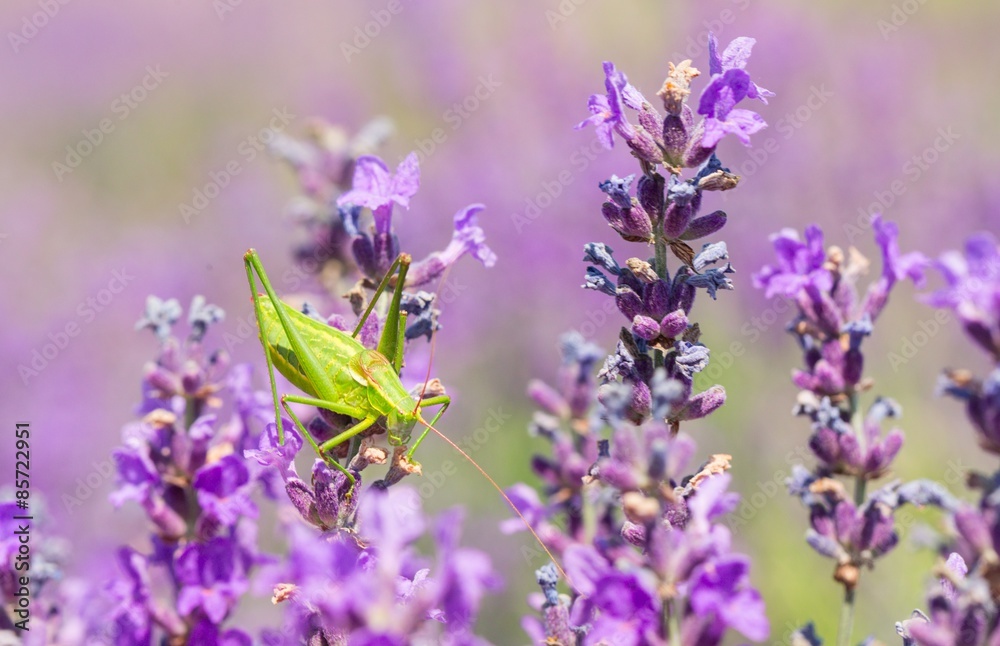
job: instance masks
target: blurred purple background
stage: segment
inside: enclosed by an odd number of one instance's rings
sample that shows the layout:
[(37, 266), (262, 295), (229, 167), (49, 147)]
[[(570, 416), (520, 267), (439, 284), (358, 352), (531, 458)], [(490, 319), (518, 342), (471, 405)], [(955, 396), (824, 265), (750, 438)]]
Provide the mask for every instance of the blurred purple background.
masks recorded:
[[(240, 255), (256, 246), (282, 292), (295, 232), (285, 208), (297, 189), (291, 172), (252, 145), (267, 126), (300, 136), (313, 115), (354, 130), (375, 115), (388, 115), (398, 128), (383, 155), (392, 166), (411, 149), (421, 150), (422, 189), (396, 221), (404, 248), (418, 257), (447, 243), (452, 213), (473, 201), (487, 204), (480, 221), (500, 259), (491, 271), (466, 258), (450, 276), (459, 294), (445, 308), (434, 368), (457, 401), (440, 426), (456, 440), (469, 436), (498, 413), (509, 418), (475, 456), (503, 484), (527, 478), (532, 442), (523, 429), (531, 410), (523, 394), (527, 379), (555, 374), (559, 333), (575, 327), (610, 349), (620, 324), (603, 309), (605, 296), (581, 290), (583, 243), (613, 238), (600, 217), (599, 180), (636, 171), (624, 147), (603, 151), (591, 132), (571, 129), (586, 113), (587, 96), (603, 88), (602, 60), (613, 60), (649, 98), (660, 88), (668, 62), (689, 58), (707, 73), (706, 31), (727, 42), (739, 34), (758, 38), (750, 66), (755, 79), (778, 95), (759, 110), (770, 125), (748, 149), (727, 140), (719, 157), (744, 179), (738, 189), (705, 205), (730, 213), (725, 235), (736, 270), (736, 289), (694, 308), (714, 360), (707, 376), (730, 392), (727, 407), (694, 430), (702, 454), (733, 453), (736, 489), (764, 503), (747, 507), (737, 538), (755, 558), (754, 578), (767, 598), (776, 640), (811, 616), (830, 635), (840, 597), (828, 565), (804, 545), (805, 512), (777, 486), (790, 467), (785, 455), (804, 444), (807, 428), (789, 415), (796, 393), (787, 376), (799, 358), (780, 315), (751, 287), (749, 275), (770, 257), (769, 233), (818, 221), (832, 243), (874, 251), (864, 213), (876, 208), (901, 224), (901, 247), (936, 255), (978, 229), (997, 229), (1000, 193), (992, 174), (998, 167), (1000, 50), (993, 46), (1000, 7), (990, 2), (800, 3), (772, 0), (689, 3), (399, 1), (399, 13), (388, 13), (389, 0), (346, 3), (215, 3), (143, 5), (47, 1), (4, 3), (0, 16), (7, 38), (0, 110), (6, 133), (0, 183), (4, 204), (0, 235), (3, 395), (6, 423), (28, 419), (35, 429), (34, 482), (81, 556), (128, 540), (141, 544), (145, 527), (135, 510), (114, 511), (105, 499), (114, 482), (102, 474), (138, 399), (141, 367), (156, 351), (152, 334), (132, 332), (148, 293), (187, 302), (199, 292), (227, 310), (227, 321), (209, 335), (208, 345), (237, 337), (251, 311)], [(934, 312), (914, 302), (909, 286), (899, 289), (867, 351), (877, 390), (902, 402), (907, 439), (898, 475), (959, 482), (957, 473), (981, 461), (956, 404), (931, 396), (939, 368), (970, 365), (969, 346), (953, 325), (926, 334)], [(503, 503), (466, 464), (425, 503), (434, 510), (462, 502), (470, 507), (466, 541), (485, 546), (508, 574), (508, 594), (482, 622), (497, 642), (522, 611), (534, 567), (519, 556), (524, 537), (497, 538), (496, 520), (506, 516)], [(880, 565), (879, 580), (861, 584), (859, 632), (893, 640), (892, 623), (920, 604), (932, 553), (912, 547), (904, 530), (904, 546)], [(186, 222), (179, 209), (212, 182), (226, 185)], [(422, 458), (426, 473), (458, 457), (431, 439)], [(253, 337), (229, 347), (236, 361), (263, 362)], [(916, 350), (901, 363), (889, 359), (908, 343)], [(0, 443), (3, 465), (11, 464), (10, 442)]]

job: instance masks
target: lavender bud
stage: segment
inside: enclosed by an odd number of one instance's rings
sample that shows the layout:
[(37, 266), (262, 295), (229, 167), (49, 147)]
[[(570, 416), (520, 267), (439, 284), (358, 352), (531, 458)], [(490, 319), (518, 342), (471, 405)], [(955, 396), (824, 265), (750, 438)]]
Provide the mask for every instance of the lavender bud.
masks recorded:
[(640, 204), (646, 212), (655, 218), (659, 218), (663, 211), (664, 205), (664, 193), (666, 184), (663, 176), (658, 173), (650, 175), (643, 175), (639, 180), (637, 187), (637, 198)]
[(647, 341), (652, 341), (659, 337), (660, 333), (660, 326), (655, 319), (642, 315), (638, 315), (633, 319), (631, 331), (637, 336)]
[(672, 338), (680, 336), (688, 327), (688, 319), (683, 310), (678, 309), (662, 318), (660, 325), (660, 332), (664, 337)]
[(718, 210), (710, 214), (696, 218), (690, 221), (686, 229), (680, 237), (683, 240), (694, 240), (708, 236), (722, 229), (725, 225), (727, 221), (727, 216), (725, 212)]

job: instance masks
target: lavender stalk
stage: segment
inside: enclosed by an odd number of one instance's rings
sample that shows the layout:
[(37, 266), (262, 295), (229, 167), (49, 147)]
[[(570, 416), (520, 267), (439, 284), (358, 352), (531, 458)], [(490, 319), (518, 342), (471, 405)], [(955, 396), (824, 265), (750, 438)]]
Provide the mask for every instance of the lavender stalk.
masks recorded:
[[(558, 387), (532, 381), (528, 391), (541, 410), (535, 414), (529, 431), (551, 442), (552, 456), (535, 456), (531, 465), (544, 484), (544, 497), (526, 485), (516, 485), (509, 493), (549, 549), (561, 558), (574, 595), (557, 595), (554, 569), (545, 566), (536, 573), (544, 597), (532, 600), (542, 618), (526, 617), (522, 625), (537, 642), (572, 644), (620, 643), (633, 644), (717, 644), (730, 628), (757, 642), (770, 633), (762, 599), (749, 581), (749, 558), (731, 551), (729, 531), (718, 520), (738, 503), (738, 495), (728, 492), (731, 455), (713, 455), (692, 471), (687, 467), (697, 448), (681, 427), (685, 422), (706, 417), (726, 402), (721, 385), (694, 393), (693, 378), (707, 366), (710, 353), (691, 314), (699, 289), (715, 299), (718, 291), (733, 289), (727, 244), (720, 241), (694, 248), (688, 243), (713, 235), (726, 225), (725, 212), (699, 213), (704, 192), (734, 189), (739, 180), (715, 157), (716, 145), (729, 133), (745, 142), (766, 124), (758, 114), (734, 105), (745, 98), (765, 100), (771, 93), (753, 84), (745, 68), (754, 39), (738, 38), (720, 53), (713, 37), (709, 60), (711, 76), (696, 111), (687, 105), (691, 81), (701, 73), (687, 61), (672, 66), (660, 94), (666, 115), (662, 116), (612, 63), (604, 63), (606, 94), (589, 98), (591, 116), (576, 127), (595, 126), (599, 138), (609, 149), (619, 137), (639, 162), (640, 175), (613, 176), (599, 185), (606, 198), (601, 210), (606, 221), (624, 241), (652, 247), (653, 257), (634, 256), (620, 263), (610, 245), (597, 241), (584, 246), (585, 287), (612, 297), (625, 319), (615, 352), (609, 356), (575, 332), (564, 336)], [(635, 112), (638, 124), (627, 119), (625, 107)], [(515, 532), (520, 527), (512, 521), (504, 529)]]

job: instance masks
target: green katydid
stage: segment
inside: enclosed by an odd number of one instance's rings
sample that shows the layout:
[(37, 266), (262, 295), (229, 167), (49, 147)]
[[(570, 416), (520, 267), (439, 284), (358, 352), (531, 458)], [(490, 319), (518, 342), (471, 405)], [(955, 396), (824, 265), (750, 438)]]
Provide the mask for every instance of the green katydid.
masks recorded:
[[(417, 422), (425, 428), (405, 454), (409, 461), (429, 431), (433, 431), (471, 463), (491, 484), (509, 504), (560, 571), (561, 567), (527, 520), (493, 478), (464, 451), (434, 426), (451, 402), (447, 395), (413, 398), (402, 385), (399, 375), (402, 366), (406, 313), (399, 310), (411, 256), (404, 253), (399, 255), (379, 284), (352, 335), (307, 316), (281, 301), (271, 285), (257, 252), (251, 248), (245, 253), (244, 260), (268, 370), (280, 443), (284, 443), (281, 408), (286, 412), (302, 436), (322, 459), (345, 474), (351, 483), (352, 495), (355, 477), (329, 453), (384, 418), (389, 443), (395, 446), (406, 446)], [(356, 423), (320, 445), (312, 436), (291, 408), (291, 402), (308, 405), (349, 416)], [(395, 286), (377, 350), (365, 348), (357, 337), (379, 298), (398, 271)], [(279, 396), (274, 373), (275, 368), (307, 396), (287, 394)], [(441, 406), (429, 423), (422, 418), (419, 409), (437, 405)], [(255, 274), (266, 292), (258, 295)]]
[[(269, 373), (280, 443), (285, 441), (280, 408), (286, 412), (302, 436), (329, 465), (342, 471), (353, 486), (356, 478), (331, 455), (331, 451), (384, 418), (390, 445), (406, 445), (418, 421), (426, 428), (406, 454), (409, 459), (451, 402), (447, 394), (416, 400), (404, 389), (399, 377), (402, 361), (406, 314), (400, 311), (402, 292), (410, 260), (408, 255), (400, 254), (378, 286), (367, 308), (352, 335), (315, 320), (280, 301), (272, 287), (257, 253), (252, 249), (246, 253), (244, 260)], [(358, 422), (319, 445), (288, 404), (305, 404), (348, 416)], [(398, 270), (398, 277), (377, 350), (365, 348), (357, 337), (381, 294)], [(274, 368), (307, 395), (278, 395)], [(419, 408), (441, 405), (430, 424), (420, 416)], [(255, 274), (265, 291), (266, 299), (257, 293)]]

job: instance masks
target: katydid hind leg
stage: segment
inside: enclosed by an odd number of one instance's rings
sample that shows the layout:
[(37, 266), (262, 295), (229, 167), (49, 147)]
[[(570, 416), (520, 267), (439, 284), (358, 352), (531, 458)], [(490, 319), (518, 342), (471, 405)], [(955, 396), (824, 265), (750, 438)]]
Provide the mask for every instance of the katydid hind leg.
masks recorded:
[(356, 482), (355, 478), (346, 467), (342, 466), (336, 459), (328, 459), (321, 446), (319, 446), (308, 430), (295, 413), (290, 406), (292, 400), (291, 396), (282, 396), (282, 404), (284, 408), (302, 436), (312, 447), (318, 456), (319, 456), (329, 465), (333, 466), (345, 474), (350, 483), (350, 487), (349, 491), (353, 493), (353, 488)]
[[(292, 323), (285, 309), (285, 304), (280, 300), (271, 284), (266, 272), (256, 251), (252, 249), (245, 254), (245, 261), (253, 289), (252, 274), (256, 273), (272, 306), (290, 346), (295, 355), (302, 370), (316, 393), (332, 393), (336, 390), (331, 377), (299, 332), (298, 328)], [(259, 296), (255, 293), (255, 305), (259, 326), (263, 317), (259, 304)], [(261, 329), (261, 340), (265, 347), (265, 354), (269, 355), (262, 327)]]
[(260, 304), (260, 298), (254, 277), (254, 267), (249, 256), (256, 258), (256, 251), (251, 249), (245, 257), (244, 261), (253, 302), (255, 316), (259, 331), (258, 335), (263, 348), (274, 405), (275, 419), (278, 432), (279, 444), (284, 446), (284, 433), (282, 417), (280, 412), (275, 371), (271, 357), (264, 340), (263, 329), (263, 317)]

